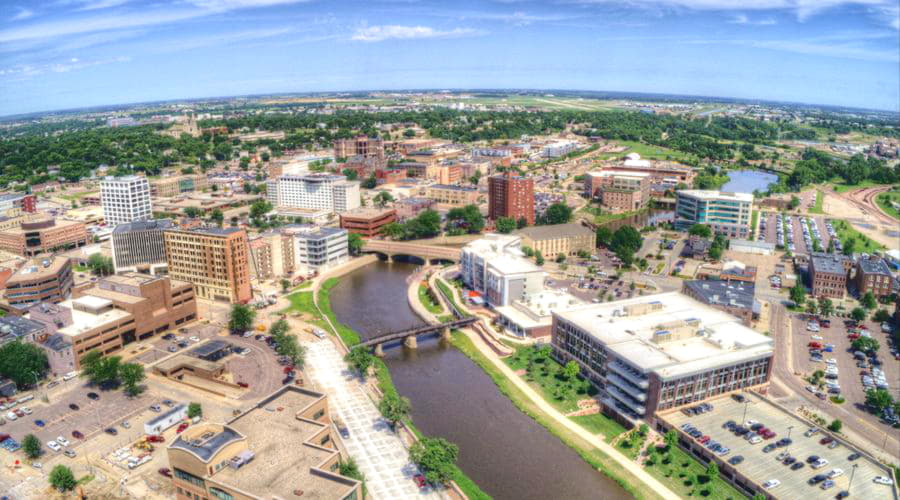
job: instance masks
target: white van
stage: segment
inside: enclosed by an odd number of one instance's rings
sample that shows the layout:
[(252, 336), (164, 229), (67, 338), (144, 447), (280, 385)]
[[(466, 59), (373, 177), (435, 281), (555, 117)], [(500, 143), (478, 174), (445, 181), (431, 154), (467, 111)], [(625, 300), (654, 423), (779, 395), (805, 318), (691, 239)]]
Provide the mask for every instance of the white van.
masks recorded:
[(18, 404), (21, 404), (30, 401), (34, 399), (34, 396), (30, 394), (30, 395), (25, 396), (16, 400)]
[(77, 372), (73, 372), (75, 371), (71, 372), (70, 372), (63, 376), (62, 380), (65, 381), (67, 381), (77, 377)]

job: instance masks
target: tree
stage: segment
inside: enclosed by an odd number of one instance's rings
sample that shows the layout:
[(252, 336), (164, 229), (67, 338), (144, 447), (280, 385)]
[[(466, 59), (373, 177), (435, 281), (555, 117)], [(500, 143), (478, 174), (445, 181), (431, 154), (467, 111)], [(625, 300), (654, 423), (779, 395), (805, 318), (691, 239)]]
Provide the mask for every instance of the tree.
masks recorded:
[(339, 473), (343, 476), (361, 481), (365, 481), (365, 475), (359, 468), (353, 457), (348, 457), (347, 461), (341, 461), (339, 467)]
[(716, 245), (711, 245), (708, 251), (708, 255), (712, 260), (717, 261), (721, 259), (723, 252), (723, 247)]
[(229, 322), (228, 325), (230, 331), (234, 334), (241, 332), (247, 331), (252, 329), (253, 324), (256, 314), (256, 312), (246, 305), (242, 304), (234, 304), (231, 309)]
[(117, 383), (120, 376), (120, 370), (122, 366), (122, 358), (119, 356), (108, 356), (101, 359), (96, 368), (96, 382), (101, 385), (107, 383)]
[(870, 389), (866, 391), (866, 397), (865, 399), (866, 405), (873, 409), (879, 413), (887, 407), (891, 406), (893, 403), (893, 399), (889, 392), (883, 389)]
[(95, 274), (102, 276), (110, 275), (114, 273), (114, 265), (111, 257), (106, 257), (99, 253), (95, 253), (88, 258), (87, 267)]
[(369, 367), (373, 365), (375, 361), (375, 357), (371, 354), (367, 348), (363, 346), (356, 346), (346, 355), (344, 359), (361, 377), (365, 377), (368, 372)]
[(689, 235), (695, 235), (704, 238), (710, 238), (712, 235), (712, 231), (710, 227), (706, 225), (702, 224), (695, 224), (690, 227), (688, 231)]
[(842, 426), (842, 422), (838, 419), (834, 419), (828, 426), (828, 429), (833, 432), (838, 433), (841, 431)]
[(250, 208), (250, 219), (258, 219), (262, 217), (273, 210), (272, 204), (267, 201), (263, 200), (258, 200), (252, 204)]
[(790, 210), (794, 210), (799, 207), (799, 206), (801, 202), (800, 198), (795, 195), (792, 195), (789, 202), (788, 207)]
[(197, 218), (201, 216), (203, 212), (202, 210), (196, 207), (185, 207), (183, 210), (184, 214), (189, 218)]
[(361, 182), (361, 187), (365, 189), (374, 189), (377, 185), (377, 179), (374, 173), (367, 178)]
[(379, 411), (384, 418), (389, 422), (392, 428), (396, 428), (397, 424), (408, 416), (411, 410), (411, 405), (409, 399), (398, 395), (394, 392), (388, 392), (382, 398), (378, 406)]
[(279, 282), (283, 293), (284, 292), (285, 293), (290, 289), (291, 283), (288, 279), (282, 278)]
[(555, 260), (557, 263), (561, 264), (565, 262), (566, 260), (566, 255), (562, 253), (561, 253), (559, 254), (558, 254)]
[(457, 446), (442, 438), (435, 438), (425, 437), (413, 444), (410, 448), (409, 455), (412, 462), (416, 464), (423, 473), (428, 482), (434, 484), (445, 484), (452, 479), (459, 450)]
[(719, 471), (718, 467), (715, 462), (710, 462), (706, 470), (706, 475), (711, 483), (719, 477)]
[(879, 342), (875, 339), (871, 337), (860, 337), (852, 341), (851, 346), (854, 350), (869, 353), (873, 353), (879, 351), (880, 346)]
[(516, 222), (514, 218), (508, 217), (499, 217), (495, 222), (495, 227), (498, 232), (504, 234), (508, 234), (512, 232), (516, 229)]
[(196, 417), (202, 417), (202, 407), (200, 403), (196, 402), (192, 402), (188, 404), (187, 414), (188, 418), (192, 419)]
[(610, 229), (604, 226), (602, 226), (597, 229), (596, 234), (596, 247), (608, 247), (612, 244), (613, 233)]
[(819, 302), (818, 307), (819, 305), (819, 311), (822, 316), (829, 316), (833, 313), (834, 309), (833, 303), (830, 299), (826, 298), (822, 298)]
[(535, 261), (538, 266), (542, 266), (545, 262), (544, 258), (542, 254), (539, 250), (536, 250), (534, 254), (535, 256)]
[(865, 309), (870, 310), (877, 308), (877, 301), (872, 292), (866, 292), (860, 301), (862, 305)]
[(677, 445), (678, 439), (678, 433), (673, 429), (671, 429), (665, 433), (664, 438), (666, 444), (667, 450), (671, 450)]
[(573, 209), (563, 202), (558, 202), (549, 206), (537, 222), (540, 225), (550, 225), (567, 223), (571, 220)]
[(104, 355), (98, 350), (94, 349), (86, 353), (81, 360), (81, 376), (87, 378), (92, 383), (98, 383), (97, 376), (100, 363)]
[(799, 282), (798, 282), (790, 289), (789, 294), (791, 301), (798, 305), (802, 305), (806, 299), (806, 291), (804, 286)]
[(141, 393), (142, 389), (139, 385), (145, 378), (144, 368), (143, 365), (135, 363), (126, 363), (119, 368), (119, 376), (122, 380), (126, 394), (130, 396), (135, 396)]
[(572, 381), (580, 372), (580, 367), (576, 361), (571, 360), (564, 365), (563, 373), (563, 377), (567, 380)]
[(414, 130), (410, 128), (408, 128), (404, 130), (403, 135), (404, 137), (409, 138), (415, 137), (415, 135), (416, 135)]
[(210, 220), (216, 224), (221, 227), (224, 221), (224, 216), (221, 210), (215, 208), (211, 213)]
[(855, 307), (850, 314), (852, 319), (858, 322), (864, 321), (866, 317), (866, 312), (863, 308), (859, 307)]
[(43, 378), (49, 367), (46, 353), (39, 347), (31, 343), (27, 343), (17, 339), (0, 347), (0, 376), (11, 379), (21, 388), (35, 384)]
[(356, 233), (350, 233), (348, 236), (348, 246), (349, 252), (353, 255), (358, 255), (365, 243), (360, 234)]
[(389, 203), (394, 201), (394, 198), (389, 191), (381, 191), (375, 195), (372, 200), (375, 205), (381, 208), (383, 208)]
[(890, 313), (885, 309), (880, 309), (873, 315), (872, 320), (881, 323), (890, 321), (891, 317)]
[(470, 204), (463, 207), (459, 207), (449, 210), (446, 216), (448, 221), (448, 226), (452, 225), (454, 227), (464, 229), (469, 233), (478, 233), (482, 231), (485, 225), (485, 220), (477, 205)]
[(534, 251), (531, 247), (527, 246), (522, 246), (521, 249), (523, 253), (526, 257), (530, 257), (534, 256)]
[(34, 459), (40, 456), (42, 452), (40, 440), (36, 436), (32, 434), (27, 434), (24, 438), (22, 442), (22, 448), (25, 453), (30, 459)]
[(517, 229), (521, 229), (527, 226), (528, 222), (526, 218), (524, 217), (520, 217), (517, 221)]
[(74, 489), (76, 485), (76, 481), (70, 468), (64, 465), (59, 464), (52, 469), (48, 478), (49, 483), (60, 492), (68, 491)]

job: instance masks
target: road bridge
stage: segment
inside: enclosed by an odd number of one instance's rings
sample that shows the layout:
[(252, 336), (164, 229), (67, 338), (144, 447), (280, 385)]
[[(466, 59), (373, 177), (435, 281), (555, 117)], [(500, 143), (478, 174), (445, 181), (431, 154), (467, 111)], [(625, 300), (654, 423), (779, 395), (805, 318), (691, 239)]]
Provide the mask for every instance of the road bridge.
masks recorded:
[(370, 239), (366, 241), (360, 251), (366, 253), (373, 253), (383, 255), (390, 261), (396, 256), (409, 256), (418, 258), (424, 260), (426, 264), (441, 261), (459, 262), (462, 249), (451, 247), (410, 242), (403, 242), (384, 240), (374, 240)]
[(369, 347), (374, 347), (376, 356), (383, 356), (383, 344), (393, 341), (403, 339), (405, 346), (411, 348), (417, 348), (417, 337), (421, 335), (429, 335), (437, 333), (441, 334), (442, 338), (449, 340), (451, 330), (457, 328), (469, 325), (479, 320), (475, 317), (468, 317), (444, 323), (413, 328), (397, 332), (382, 334), (359, 344), (360, 346)]

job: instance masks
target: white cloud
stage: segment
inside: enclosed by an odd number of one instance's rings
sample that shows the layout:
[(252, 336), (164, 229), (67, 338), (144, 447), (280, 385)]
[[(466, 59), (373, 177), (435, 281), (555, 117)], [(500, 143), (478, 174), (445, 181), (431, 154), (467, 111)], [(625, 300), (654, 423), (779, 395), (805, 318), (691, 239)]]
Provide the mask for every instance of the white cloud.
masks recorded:
[(43, 64), (23, 64), (5, 68), (0, 68), (0, 79), (19, 79), (31, 77), (49, 73), (65, 73), (97, 66), (116, 63), (123, 63), (131, 61), (131, 58), (127, 56), (120, 56), (118, 57), (83, 61), (76, 57), (73, 57), (63, 61)]
[(55, 21), (34, 24), (24, 27), (0, 31), (0, 43), (27, 40), (54, 38), (55, 37), (103, 31), (118, 30), (138, 27), (171, 23), (190, 19), (206, 15), (204, 11), (193, 10), (185, 11), (157, 11), (147, 12), (141, 15), (112, 15)]
[(837, 33), (825, 36), (791, 40), (731, 39), (704, 39), (682, 40), (681, 43), (704, 45), (718, 45), (729, 44), (762, 49), (818, 56), (880, 62), (900, 63), (900, 54), (895, 50), (876, 49), (864, 46), (863, 41), (868, 40), (874, 40), (895, 37), (885, 32), (877, 33), (854, 33)]
[(480, 34), (479, 30), (467, 28), (456, 28), (446, 31), (436, 30), (430, 27), (419, 26), (384, 25), (382, 26), (371, 26), (358, 29), (352, 36), (350, 40), (368, 42), (377, 42), (392, 39), (413, 39), (446, 38), (469, 36)]
[[(629, 0), (626, 4), (648, 8), (676, 9), (681, 8), (695, 10), (728, 11), (746, 11), (781, 10), (794, 13), (801, 22), (821, 12), (840, 6), (857, 6), (868, 7), (882, 21), (898, 30), (897, 11), (898, 13), (897, 0)], [(567, 0), (571, 3), (582, 4), (621, 4), (616, 0)]]
[(309, 0), (187, 0), (192, 4), (205, 9), (217, 11), (224, 11), (248, 8), (254, 8), (305, 2)]
[(15, 21), (27, 19), (33, 16), (33, 11), (23, 7), (17, 7), (18, 12), (9, 19)]
[(777, 24), (776, 20), (771, 17), (755, 20), (750, 19), (747, 15), (741, 13), (735, 15), (727, 22), (730, 24), (753, 25), (762, 26), (773, 25)]

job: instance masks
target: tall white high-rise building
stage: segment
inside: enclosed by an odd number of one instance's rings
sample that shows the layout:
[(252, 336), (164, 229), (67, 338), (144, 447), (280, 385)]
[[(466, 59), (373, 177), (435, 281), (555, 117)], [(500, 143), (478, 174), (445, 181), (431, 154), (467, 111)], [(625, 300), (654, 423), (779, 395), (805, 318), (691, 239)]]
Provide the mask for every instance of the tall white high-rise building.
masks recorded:
[(300, 208), (314, 210), (320, 210), (339, 213), (355, 209), (360, 206), (360, 185), (358, 181), (348, 181), (345, 176), (325, 173), (314, 173), (303, 175), (284, 175), (275, 180), (268, 181), (267, 192), (268, 200), (276, 207)]
[(113, 226), (118, 224), (149, 220), (152, 218), (152, 212), (149, 183), (146, 177), (134, 175), (122, 177), (106, 177), (101, 182), (101, 202), (106, 223)]

